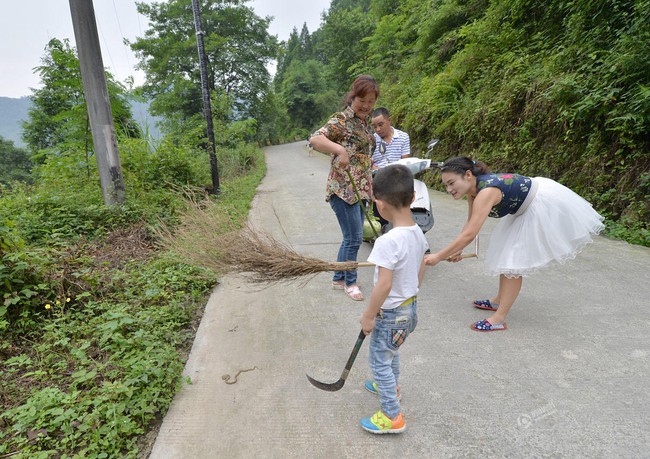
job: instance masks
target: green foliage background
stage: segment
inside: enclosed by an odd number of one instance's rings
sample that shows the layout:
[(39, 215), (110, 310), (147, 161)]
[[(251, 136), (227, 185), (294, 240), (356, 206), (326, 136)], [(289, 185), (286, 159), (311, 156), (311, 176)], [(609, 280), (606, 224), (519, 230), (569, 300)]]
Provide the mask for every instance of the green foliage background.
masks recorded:
[[(594, 207), (608, 218), (608, 233), (635, 243), (650, 246), (650, 0), (556, 0), (541, 2), (526, 0), (333, 0), (320, 29), (296, 42), (309, 43), (310, 54), (305, 57), (291, 50), (295, 43), (290, 38), (279, 60), (288, 71), (276, 74), (276, 89), (300, 75), (291, 68), (307, 68), (309, 58), (322, 62), (330, 84), (325, 90), (301, 96), (304, 101), (328, 92), (343, 95), (356, 75), (369, 72), (380, 82), (381, 94), (378, 104), (390, 109), (394, 124), (410, 133), (415, 154), (432, 138), (441, 138), (435, 160), (464, 154), (485, 161), (494, 170), (546, 176), (560, 181), (593, 203)], [(299, 112), (287, 104), (289, 120)]]
[(13, 141), (4, 139), (0, 136), (0, 185), (10, 186), (11, 182), (17, 181), (22, 182), (27, 182), (31, 181), (31, 177), (30, 173), (33, 166), (28, 151), (22, 148), (16, 147)]

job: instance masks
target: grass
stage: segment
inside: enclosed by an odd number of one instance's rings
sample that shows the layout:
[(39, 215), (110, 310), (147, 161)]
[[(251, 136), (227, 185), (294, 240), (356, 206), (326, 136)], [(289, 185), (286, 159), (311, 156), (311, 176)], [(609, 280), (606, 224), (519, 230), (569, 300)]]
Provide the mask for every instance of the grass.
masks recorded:
[[(212, 272), (180, 262), (159, 245), (150, 225), (142, 222), (125, 221), (100, 233), (100, 237), (88, 236), (58, 240), (56, 248), (48, 247), (48, 260), (42, 274), (46, 287), (21, 296), (5, 293), (6, 298), (20, 298), (21, 302), (12, 306), (4, 317), (3, 339), (0, 345), (0, 458), (127, 458), (146, 457), (160, 422), (183, 382), (181, 374), (208, 296), (217, 281)], [(213, 208), (234, 218), (244, 219), (266, 168), (261, 154), (253, 155), (247, 149), (246, 170), (225, 178)], [(43, 248), (22, 247), (21, 251), (32, 255), (13, 264), (15, 274), (17, 264), (28, 265)], [(182, 195), (180, 191), (168, 207), (181, 207)], [(166, 209), (164, 218), (171, 222), (174, 217)], [(15, 286), (19, 280), (5, 275)]]

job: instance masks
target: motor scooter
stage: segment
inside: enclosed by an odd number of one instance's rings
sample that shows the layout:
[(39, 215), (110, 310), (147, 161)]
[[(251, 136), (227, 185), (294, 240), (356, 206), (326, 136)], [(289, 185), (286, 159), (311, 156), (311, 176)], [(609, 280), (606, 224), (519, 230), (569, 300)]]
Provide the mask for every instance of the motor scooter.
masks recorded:
[[(429, 231), (434, 225), (434, 217), (430, 200), (428, 189), (425, 183), (415, 178), (418, 174), (432, 167), (439, 167), (441, 163), (436, 163), (434, 165), (429, 157), (435, 146), (439, 143), (439, 139), (434, 139), (428, 143), (424, 159), (413, 157), (403, 158), (391, 164), (401, 164), (410, 169), (414, 176), (414, 184), (415, 198), (410, 207), (414, 221), (421, 229), (425, 233)], [(376, 238), (375, 232), (380, 235), (390, 230), (392, 226), (390, 222), (382, 228), (378, 219), (371, 217), (372, 223), (364, 219), (363, 240), (367, 242), (373, 242)]]

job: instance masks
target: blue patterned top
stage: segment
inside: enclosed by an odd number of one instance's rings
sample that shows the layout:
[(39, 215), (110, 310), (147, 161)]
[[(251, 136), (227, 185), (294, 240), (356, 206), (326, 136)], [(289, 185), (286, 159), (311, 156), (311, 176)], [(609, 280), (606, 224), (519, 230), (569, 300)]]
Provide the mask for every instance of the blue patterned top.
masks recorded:
[(489, 217), (500, 218), (510, 214), (515, 214), (519, 209), (525, 200), (531, 188), (531, 178), (517, 174), (503, 173), (505, 174), (486, 174), (477, 176), (477, 188), (478, 192), (488, 187), (496, 187), (500, 189), (502, 193), (502, 200), (490, 210)]

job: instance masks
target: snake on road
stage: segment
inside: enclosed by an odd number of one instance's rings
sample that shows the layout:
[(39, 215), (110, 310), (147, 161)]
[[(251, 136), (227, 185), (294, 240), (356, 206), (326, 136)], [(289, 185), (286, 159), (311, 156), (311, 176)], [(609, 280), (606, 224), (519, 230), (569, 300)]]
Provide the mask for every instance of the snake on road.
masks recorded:
[(239, 370), (234, 377), (233, 381), (230, 381), (231, 377), (228, 373), (222, 376), (222, 381), (223, 379), (226, 384), (232, 385), (230, 384), (235, 384), (238, 380), (238, 376), (242, 373), (252, 371), (256, 369), (260, 369), (256, 366), (252, 367), (253, 368)]

